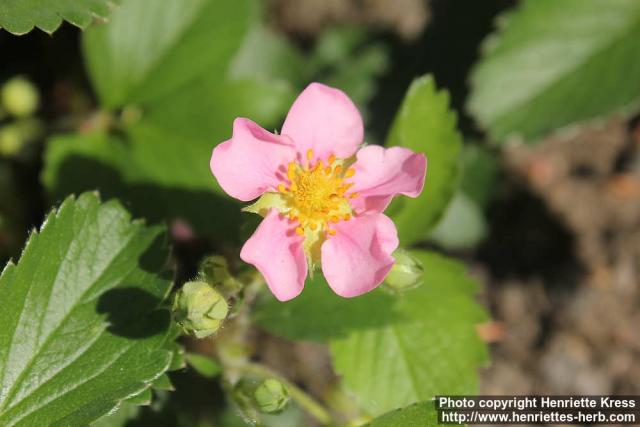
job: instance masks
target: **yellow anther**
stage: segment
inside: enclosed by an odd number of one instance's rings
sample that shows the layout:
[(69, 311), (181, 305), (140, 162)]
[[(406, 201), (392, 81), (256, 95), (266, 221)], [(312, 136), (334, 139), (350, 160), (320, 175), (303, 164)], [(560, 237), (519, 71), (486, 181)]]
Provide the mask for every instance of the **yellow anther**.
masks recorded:
[(290, 181), (292, 181), (295, 179), (296, 175), (296, 168), (295, 163), (291, 162), (288, 166), (287, 175)]
[(358, 197), (359, 195), (359, 193), (355, 192), (349, 195), (350, 200), (351, 199), (354, 199)]
[(284, 210), (291, 221), (296, 221), (294, 227), (296, 235), (305, 236), (310, 233), (320, 233), (325, 237), (337, 234), (331, 227), (343, 220), (347, 221), (352, 218), (352, 209), (349, 199), (357, 197), (356, 193), (350, 196), (347, 192), (354, 184), (345, 182), (346, 178), (354, 175), (356, 169), (344, 167), (334, 154), (326, 158), (313, 161), (315, 157), (314, 151), (310, 149), (305, 152), (306, 157), (298, 162), (292, 162), (287, 165), (287, 173), (288, 179), (276, 186), (281, 195), (282, 201), (286, 206)]

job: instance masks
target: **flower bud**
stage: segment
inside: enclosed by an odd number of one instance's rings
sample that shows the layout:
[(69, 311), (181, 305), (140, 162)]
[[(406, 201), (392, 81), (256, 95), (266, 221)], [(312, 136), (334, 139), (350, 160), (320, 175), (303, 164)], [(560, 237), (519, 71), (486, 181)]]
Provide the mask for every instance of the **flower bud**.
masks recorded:
[(403, 291), (418, 286), (422, 283), (424, 270), (422, 264), (407, 251), (399, 248), (393, 255), (396, 260), (394, 265), (385, 280), (388, 287), (395, 291)]
[(228, 304), (221, 294), (210, 285), (204, 282), (195, 281), (186, 283), (176, 294), (173, 305), (173, 310), (176, 321), (179, 323), (185, 332), (193, 335), (198, 338), (204, 338), (217, 332), (228, 313)]
[(220, 289), (227, 296), (232, 295), (240, 289), (241, 285), (238, 281), (229, 271), (227, 260), (221, 256), (213, 255), (205, 258), (200, 265), (200, 274), (204, 280)]
[(20, 151), (24, 144), (24, 140), (21, 132), (19, 128), (13, 124), (4, 127), (0, 129), (0, 156), (11, 157), (15, 155)]
[(33, 114), (37, 108), (39, 103), (39, 95), (36, 88), (27, 80), (21, 77), (14, 77), (3, 85), (1, 92), (1, 98), (2, 104), (7, 112), (17, 117), (24, 117)]
[(288, 391), (282, 383), (274, 378), (268, 378), (261, 382), (255, 389), (253, 395), (256, 406), (262, 413), (273, 414), (283, 411), (290, 399)]

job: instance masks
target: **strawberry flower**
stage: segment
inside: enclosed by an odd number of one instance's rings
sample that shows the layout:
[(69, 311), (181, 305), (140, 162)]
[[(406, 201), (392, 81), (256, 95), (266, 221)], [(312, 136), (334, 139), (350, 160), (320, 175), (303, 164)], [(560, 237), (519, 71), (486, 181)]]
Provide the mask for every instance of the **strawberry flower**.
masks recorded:
[(395, 262), (391, 254), (399, 245), (395, 224), (383, 212), (396, 194), (416, 197), (422, 192), (426, 171), (426, 159), (423, 154), (399, 147), (362, 146), (364, 132), (362, 119), (355, 105), (342, 91), (317, 83), (311, 83), (298, 97), (289, 111), (280, 134), (272, 134), (248, 119), (238, 118), (234, 121), (232, 137), (214, 148), (210, 164), (212, 172), (221, 186), (230, 196), (245, 202), (260, 198), (244, 210), (262, 215), (264, 219), (243, 247), (240, 255), (242, 260), (255, 266), (264, 277), (272, 293), (281, 301), (292, 299), (302, 292), (307, 275), (319, 266), (333, 291), (342, 297), (354, 297), (372, 290), (382, 282)]

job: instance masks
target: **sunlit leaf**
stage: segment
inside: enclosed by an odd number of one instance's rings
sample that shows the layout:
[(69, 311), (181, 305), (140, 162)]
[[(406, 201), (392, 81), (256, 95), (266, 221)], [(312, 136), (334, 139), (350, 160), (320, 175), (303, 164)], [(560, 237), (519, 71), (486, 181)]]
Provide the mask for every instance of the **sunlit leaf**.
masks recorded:
[(352, 393), (362, 408), (371, 415), (376, 415), (417, 402), (428, 400), (438, 394), (473, 394), (478, 392), (478, 368), (487, 361), (488, 355), (486, 346), (476, 333), (475, 326), (486, 319), (486, 313), (473, 298), (478, 285), (466, 275), (463, 265), (429, 252), (418, 251), (413, 253), (424, 265), (424, 285), (406, 292), (398, 298), (397, 311), (403, 315), (403, 320), (374, 328), (353, 331), (345, 338), (333, 340), (330, 345), (335, 370), (342, 376), (346, 389)]
[(109, 15), (110, 9), (114, 8), (122, 0), (3, 0), (0, 6), (0, 27), (14, 34), (19, 35), (27, 33), (36, 27), (48, 33), (54, 32), (65, 20), (78, 27), (85, 28), (97, 17), (105, 18)]
[(168, 312), (156, 309), (169, 291), (170, 282), (158, 274), (165, 267), (167, 252), (163, 247), (162, 229), (145, 227), (140, 221), (131, 222), (129, 213), (114, 201), (102, 204), (94, 193), (85, 193), (77, 199), (69, 198), (58, 209), (47, 217), (39, 233), (32, 234), (18, 264), (8, 264), (0, 278), (0, 301), (7, 302), (0, 314), (0, 426), (83, 425), (116, 408), (123, 399), (141, 393), (170, 366), (172, 354), (166, 347), (169, 334)]
[(404, 408), (395, 410), (382, 415), (365, 425), (367, 427), (437, 427), (443, 425), (438, 423), (438, 414), (433, 401), (428, 401), (414, 404)]
[(633, 0), (526, 0), (514, 11), (501, 18), (499, 32), (489, 38), (485, 44), (484, 54), (472, 75), (472, 90), (468, 108), (495, 140), (502, 141), (509, 136), (518, 135), (530, 140), (534, 140), (549, 131), (572, 123), (610, 114), (629, 106), (628, 111), (636, 111), (640, 94), (640, 79), (636, 78), (640, 70), (640, 2)]
[(415, 201), (404, 197), (396, 198), (388, 210), (397, 226), (402, 244), (407, 245), (423, 239), (443, 214), (458, 185), (458, 167), (462, 141), (460, 135), (456, 129), (456, 114), (450, 109), (448, 92), (437, 92), (433, 77), (427, 76), (414, 81), (408, 91), (393, 124), (387, 139), (387, 146), (402, 146), (426, 154), (428, 161), (427, 174), (423, 193)]
[(84, 51), (91, 77), (103, 104), (111, 109), (130, 103), (143, 104), (163, 97), (179, 90), (186, 83), (205, 74), (214, 75), (223, 75), (247, 28), (249, 17), (249, 0), (228, 1), (217, 0), (123, 0), (122, 6), (114, 12), (108, 24), (92, 27), (83, 37)]

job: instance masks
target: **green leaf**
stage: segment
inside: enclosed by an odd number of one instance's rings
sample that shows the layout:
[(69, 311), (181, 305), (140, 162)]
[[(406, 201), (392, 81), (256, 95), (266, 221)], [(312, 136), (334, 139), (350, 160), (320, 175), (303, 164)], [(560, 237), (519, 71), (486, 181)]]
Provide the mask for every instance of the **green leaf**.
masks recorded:
[(122, 427), (127, 426), (128, 422), (136, 418), (140, 411), (140, 407), (124, 401), (115, 412), (107, 414), (91, 424), (91, 427)]
[[(290, 84), (283, 81), (249, 80), (227, 80), (222, 76), (215, 76), (202, 77), (192, 82), (165, 102), (154, 103), (148, 107), (145, 116), (146, 121), (154, 124), (158, 127), (198, 142), (199, 154), (206, 153), (206, 164), (214, 146), (231, 136), (232, 124), (235, 117), (247, 117), (269, 130), (283, 117), (295, 98), (294, 90)], [(175, 151), (183, 148), (174, 141), (165, 138), (165, 144), (172, 146)]]
[(378, 78), (387, 70), (390, 61), (388, 49), (384, 44), (370, 41), (371, 37), (363, 28), (351, 27), (338, 27), (323, 32), (320, 37), (310, 58), (310, 63), (313, 68), (314, 79), (329, 85), (340, 88), (345, 91), (356, 104), (367, 119), (366, 107), (375, 93)]
[(0, 27), (16, 35), (26, 34), (36, 27), (50, 34), (54, 32), (61, 24), (65, 20), (80, 28), (85, 28), (97, 17), (106, 18), (113, 6), (121, 0), (3, 0), (0, 6)]
[(122, 400), (144, 390), (170, 366), (172, 353), (166, 349), (170, 321), (168, 312), (156, 309), (169, 292), (170, 282), (159, 274), (166, 266), (167, 252), (163, 244), (162, 227), (146, 227), (139, 221), (131, 222), (129, 213), (115, 201), (101, 204), (94, 193), (86, 193), (75, 199), (70, 197), (55, 211), (47, 217), (39, 233), (32, 234), (17, 265), (8, 264), (0, 277), (0, 301), (5, 302), (0, 317), (0, 426), (79, 425), (88, 423), (116, 408)]
[(213, 378), (217, 376), (222, 372), (222, 368), (217, 362), (217, 361), (208, 356), (203, 355), (194, 353), (187, 353), (186, 358), (189, 365), (197, 372), (201, 375), (207, 378)]
[(407, 407), (389, 412), (375, 419), (366, 425), (366, 427), (437, 427), (444, 424), (438, 424), (438, 414), (433, 401), (428, 401), (414, 404)]
[(465, 145), (462, 153), (463, 175), (460, 185), (460, 189), (476, 203), (483, 208), (487, 206), (493, 197), (498, 183), (499, 166), (498, 163), (499, 156), (485, 147), (476, 142)]
[(359, 405), (371, 415), (376, 415), (442, 394), (477, 394), (478, 384), (477, 368), (488, 360), (487, 348), (477, 335), (475, 325), (486, 320), (486, 312), (473, 300), (478, 285), (467, 276), (463, 265), (433, 253), (416, 251), (412, 254), (423, 263), (425, 271), (424, 285), (400, 295), (395, 309), (404, 316), (401, 321), (370, 329), (353, 331), (345, 338), (333, 340), (330, 347), (336, 372), (342, 376), (345, 387), (354, 394)]
[(486, 237), (488, 227), (482, 211), (475, 201), (464, 192), (460, 191), (454, 196), (439, 224), (430, 232), (429, 240), (437, 243), (442, 247), (449, 250), (454, 250), (469, 249), (474, 247)]
[(49, 141), (46, 149), (43, 181), (53, 199), (58, 199), (72, 193), (98, 188), (105, 198), (118, 197), (128, 201), (133, 212), (154, 222), (175, 218), (186, 219), (198, 233), (232, 241), (238, 239), (240, 205), (220, 193), (216, 194), (217, 183), (209, 171), (210, 152), (213, 144), (187, 138), (166, 131), (148, 123), (140, 123), (130, 128), (127, 135), (109, 136), (101, 133), (60, 136)]
[(186, 1), (178, 0), (125, 0), (120, 8), (114, 13), (108, 25), (94, 26), (84, 34), (83, 45), (90, 75), (102, 102), (106, 107), (115, 108), (130, 103), (145, 104), (180, 90), (184, 84), (203, 75), (223, 75), (233, 55), (239, 46), (249, 21), (249, 1), (199, 0)]
[(393, 124), (387, 139), (386, 146), (402, 146), (426, 154), (428, 161), (427, 173), (424, 190), (418, 199), (396, 198), (388, 210), (396, 225), (403, 245), (409, 245), (423, 239), (436, 224), (444, 212), (458, 185), (458, 166), (462, 140), (456, 128), (456, 114), (450, 109), (449, 95), (446, 91), (437, 92), (433, 77), (427, 76), (414, 81), (408, 91)]
[(241, 47), (232, 61), (229, 71), (230, 77), (234, 79), (248, 79), (262, 81), (278, 80), (292, 83), (296, 86), (302, 86), (306, 80), (307, 67), (305, 63), (305, 58), (300, 50), (295, 47), (288, 39), (275, 32), (264, 25), (255, 23), (246, 36)]
[(502, 18), (499, 32), (489, 38), (485, 44), (484, 55), (472, 75), (472, 91), (468, 109), (498, 142), (516, 134), (528, 139), (536, 139), (551, 130), (576, 122), (610, 114), (633, 105), (629, 111), (637, 111), (640, 83), (637, 77), (640, 67), (640, 2), (633, 0), (526, 0), (517, 9)]
[[(257, 306), (253, 311), (255, 324), (275, 334), (293, 340), (304, 340), (324, 342), (333, 338), (346, 337), (350, 331), (355, 330), (382, 327), (399, 318), (399, 314), (394, 309), (395, 300), (392, 295), (379, 289), (354, 299), (345, 299), (335, 294), (330, 288), (321, 274), (316, 274), (313, 279), (308, 280), (303, 293), (294, 299), (283, 303), (278, 301), (267, 290), (262, 294)], [(375, 312), (375, 316), (370, 315)]]

